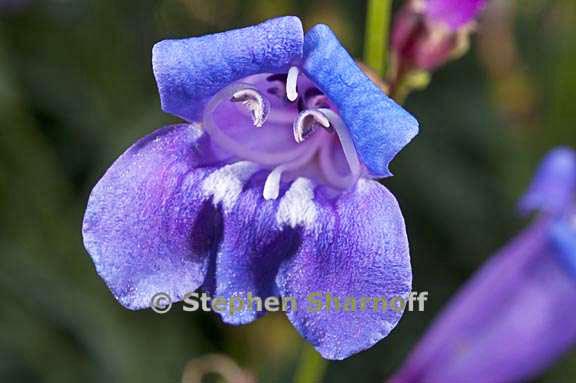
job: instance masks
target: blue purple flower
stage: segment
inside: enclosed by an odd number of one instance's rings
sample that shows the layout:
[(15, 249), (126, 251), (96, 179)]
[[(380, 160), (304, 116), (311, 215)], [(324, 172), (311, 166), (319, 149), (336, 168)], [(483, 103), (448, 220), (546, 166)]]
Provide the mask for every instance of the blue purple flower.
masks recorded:
[[(418, 122), (387, 96), (365, 76), (326, 25), (317, 25), (304, 35), (299, 18), (282, 16), (251, 27), (200, 37), (159, 42), (153, 49), (153, 66), (163, 110), (184, 119), (186, 123), (165, 127), (135, 142), (108, 170), (91, 193), (84, 220), (84, 243), (102, 277), (120, 303), (130, 309), (147, 308), (154, 293), (167, 292), (175, 302), (197, 288), (218, 296), (289, 296), (301, 301), (312, 292), (327, 292), (342, 296), (407, 296), (411, 287), (411, 269), (404, 221), (395, 197), (373, 178), (389, 176), (388, 163), (417, 134)], [(341, 359), (375, 344), (393, 329), (402, 315), (394, 311), (336, 312), (298, 310), (286, 313), (294, 326), (327, 359)], [(248, 310), (238, 313), (220, 313), (224, 322), (233, 324), (250, 323), (262, 313)]]
[(576, 222), (576, 152), (567, 148), (557, 148), (544, 159), (528, 192), (521, 201), (522, 210), (536, 209), (540, 211), (534, 222), (486, 263), (455, 297), (424, 336), (397, 375), (391, 381), (395, 383), (486, 382), (515, 382), (526, 381), (546, 368), (564, 352), (576, 343)]

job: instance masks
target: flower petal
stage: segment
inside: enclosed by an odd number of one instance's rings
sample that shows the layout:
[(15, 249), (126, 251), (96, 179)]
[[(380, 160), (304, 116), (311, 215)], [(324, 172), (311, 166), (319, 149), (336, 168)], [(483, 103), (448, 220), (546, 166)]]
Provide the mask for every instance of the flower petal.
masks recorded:
[(558, 258), (563, 265), (566, 272), (570, 273), (576, 282), (576, 229), (574, 219), (574, 215), (570, 219), (563, 219), (554, 223), (551, 229), (551, 235), (554, 245), (556, 246)]
[(262, 196), (263, 182), (255, 182), (242, 193), (233, 209), (224, 218), (225, 225), (223, 240), (217, 253), (215, 272), (216, 296), (222, 296), (227, 298), (236, 297), (244, 302), (242, 309), (235, 312), (226, 311), (221, 314), (224, 321), (231, 324), (245, 324), (261, 316), (265, 312), (256, 310), (256, 303), (248, 304), (247, 298), (249, 293), (254, 297), (264, 299), (268, 297), (277, 295), (275, 279), (280, 264), (283, 260), (292, 256), (298, 248), (299, 240), (299, 233), (289, 228), (282, 230), (276, 226), (275, 215), (278, 205), (277, 201), (265, 200)]
[(161, 129), (140, 140), (125, 152), (108, 170), (92, 191), (84, 218), (83, 229), (84, 243), (94, 262), (97, 270), (121, 304), (130, 309), (147, 308), (153, 295), (160, 292), (168, 293), (174, 301), (182, 299), (184, 294), (197, 288), (202, 284), (206, 273), (208, 256), (221, 235), (221, 222), (220, 214), (203, 194), (197, 191), (197, 186), (210, 168), (194, 169), (211, 158), (206, 138), (198, 127), (191, 125), (177, 125)]
[(257, 25), (235, 30), (204, 36), (178, 40), (165, 40), (156, 44), (153, 49), (153, 68), (158, 86), (163, 110), (190, 121), (199, 120), (205, 102), (220, 89), (239, 79), (258, 73), (286, 70), (289, 65), (300, 61), (302, 56), (303, 34), (301, 22), (297, 17), (290, 16), (273, 19)]
[(355, 147), (361, 159), (373, 176), (382, 177), (391, 175), (388, 165), (398, 152), (412, 140), (418, 132), (418, 122), (406, 111), (383, 93), (361, 70), (340, 43), (327, 25), (317, 25), (306, 33), (304, 43), (304, 70), (307, 76), (312, 79), (336, 106), (340, 115), (351, 133)]
[(422, 339), (393, 382), (515, 382), (526, 381), (547, 367), (563, 352), (576, 342), (576, 281), (558, 260), (556, 250), (550, 240), (550, 221), (542, 219), (520, 235), (497, 255), (488, 261), (457, 295)]
[(424, 2), (425, 6), (425, 11), (427, 15), (431, 20), (445, 24), (449, 28), (454, 31), (474, 21), (474, 20), (485, 6), (488, 0), (428, 0)]
[(553, 214), (561, 214), (566, 211), (573, 201), (573, 197), (576, 190), (576, 153), (573, 149), (566, 147), (558, 147), (548, 153), (546, 157), (542, 160), (530, 187), (519, 203), (520, 210), (525, 213), (535, 210), (539, 210), (545, 212)]
[[(396, 326), (402, 314), (391, 309), (374, 311), (370, 304), (364, 311), (359, 306), (362, 297), (372, 298), (406, 296), (411, 288), (411, 271), (408, 245), (403, 218), (396, 200), (388, 190), (376, 182), (361, 179), (353, 192), (344, 193), (337, 200), (331, 200), (318, 191), (314, 198), (316, 211), (310, 203), (310, 196), (304, 184), (295, 181), (283, 198), (288, 198), (290, 211), (279, 212), (276, 219), (288, 227), (302, 229), (302, 243), (296, 255), (281, 265), (277, 279), (277, 283), (282, 296), (297, 298), (298, 310), (288, 312), (289, 319), (303, 336), (327, 359), (343, 359), (355, 353), (370, 347), (383, 338)], [(326, 292), (339, 297), (354, 297), (357, 302), (356, 311), (339, 312), (322, 310), (315, 312), (315, 304), (309, 301), (312, 293), (325, 297)]]

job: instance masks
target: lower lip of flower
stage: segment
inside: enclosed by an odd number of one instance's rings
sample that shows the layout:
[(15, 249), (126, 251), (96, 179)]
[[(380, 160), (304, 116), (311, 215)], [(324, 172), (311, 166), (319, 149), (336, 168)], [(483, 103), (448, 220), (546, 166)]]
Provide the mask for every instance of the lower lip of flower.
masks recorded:
[(269, 171), (263, 190), (264, 199), (276, 199), (279, 194), (281, 180), (290, 181), (300, 177), (309, 178), (319, 185), (325, 185), (336, 191), (342, 191), (352, 187), (364, 171), (348, 131), (330, 100), (296, 67), (291, 67), (287, 74), (259, 74), (245, 78), (226, 87), (213, 96), (206, 106), (203, 116), (204, 128), (214, 142), (236, 160), (250, 161)]

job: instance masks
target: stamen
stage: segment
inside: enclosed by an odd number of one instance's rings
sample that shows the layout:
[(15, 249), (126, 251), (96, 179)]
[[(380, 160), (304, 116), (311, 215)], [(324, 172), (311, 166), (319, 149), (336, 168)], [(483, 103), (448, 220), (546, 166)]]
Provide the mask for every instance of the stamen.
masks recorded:
[(317, 139), (309, 143), (308, 147), (304, 153), (296, 159), (292, 161), (275, 167), (269, 174), (265, 182), (263, 190), (263, 196), (265, 200), (274, 200), (278, 198), (280, 189), (280, 183), (282, 174), (288, 171), (292, 171), (306, 165), (318, 151), (321, 146), (321, 139)]
[[(293, 124), (293, 131), (295, 140), (297, 143), (301, 143), (309, 136), (314, 132), (318, 125), (322, 126), (326, 129), (330, 129), (331, 127), (330, 121), (326, 115), (319, 109), (317, 110), (313, 109), (309, 109), (304, 111), (300, 113), (296, 119)], [(327, 110), (326, 108), (321, 110)]]
[(231, 100), (232, 102), (241, 103), (248, 108), (251, 114), (254, 126), (259, 128), (262, 127), (269, 114), (270, 106), (269, 102), (258, 90), (251, 88), (245, 88), (237, 91), (232, 95)]
[[(276, 166), (283, 163), (289, 162), (301, 156), (308, 149), (304, 146), (300, 146), (296, 145), (296, 148), (290, 147), (285, 150), (265, 151), (255, 149), (255, 147), (244, 142), (234, 139), (225, 132), (214, 120), (214, 115), (219, 106), (224, 103), (229, 101), (235, 94), (250, 87), (250, 85), (243, 83), (234, 83), (218, 91), (206, 105), (203, 115), (202, 125), (205, 130), (220, 147), (240, 158), (267, 166)], [(279, 116), (279, 118), (287, 118), (287, 116)]]
[[(281, 93), (278, 100), (268, 95), (274, 85), (272, 81), (281, 81), (280, 75), (272, 75), (267, 77), (263, 88), (261, 83), (236, 82), (222, 89), (214, 95), (206, 105), (203, 115), (203, 127), (217, 146), (240, 160), (255, 162), (269, 173), (264, 183), (262, 195), (265, 200), (273, 200), (279, 198), (283, 180), (288, 182), (304, 175), (330, 186), (335, 192), (353, 187), (364, 170), (357, 154), (351, 136), (341, 118), (331, 107), (328, 98), (315, 86), (303, 86), (306, 82), (301, 79), (300, 86), (301, 95), (297, 88), (299, 72), (298, 67), (291, 67), (285, 78), (284, 83), (277, 88)], [(282, 142), (287, 138), (285, 129), (291, 125), (295, 142)], [(231, 120), (225, 117), (229, 114), (236, 114), (240, 118)], [(261, 127), (266, 123), (266, 130), (252, 130), (252, 126)], [(338, 138), (322, 132), (321, 126), (330, 133), (336, 133)], [(245, 132), (235, 133), (231, 129), (240, 129)], [(290, 104), (287, 100), (299, 102)], [(305, 141), (306, 145), (298, 145)]]
[(337, 113), (330, 109), (325, 109), (323, 108), (318, 110), (324, 114), (329, 121), (331, 126), (337, 134), (350, 170), (351, 181), (355, 182), (355, 181), (360, 175), (362, 171), (362, 167), (360, 162), (350, 134), (341, 118)]
[(280, 165), (282, 166), (278, 166), (271, 171), (266, 179), (263, 190), (263, 198), (266, 200), (274, 200), (278, 197), (279, 193), (281, 176), (284, 171), (284, 166)]
[(298, 98), (297, 83), (299, 72), (298, 66), (291, 66), (288, 72), (286, 86), (286, 92), (288, 100), (292, 102)]

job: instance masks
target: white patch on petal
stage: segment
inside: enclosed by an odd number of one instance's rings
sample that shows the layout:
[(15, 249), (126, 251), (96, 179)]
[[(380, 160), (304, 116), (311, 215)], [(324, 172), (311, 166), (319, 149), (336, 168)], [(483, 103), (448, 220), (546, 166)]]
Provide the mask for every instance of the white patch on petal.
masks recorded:
[(191, 122), (193, 123), (189, 123), (189, 126), (196, 130), (199, 133), (201, 133), (197, 136), (199, 137), (204, 133), (202, 129), (202, 124), (198, 122)]
[(358, 193), (365, 193), (370, 191), (371, 190), (370, 188), (371, 186), (368, 180), (361, 178), (357, 181), (355, 188), (356, 186), (356, 190), (354, 190)]
[(278, 226), (287, 225), (293, 228), (301, 224), (306, 228), (311, 229), (317, 217), (318, 212), (314, 200), (314, 187), (311, 180), (304, 178), (297, 178), (291, 185), (280, 201), (276, 217)]
[(221, 203), (225, 212), (230, 212), (234, 206), (243, 189), (244, 185), (259, 168), (257, 164), (247, 161), (240, 161), (221, 168), (210, 174), (202, 183), (202, 190), (206, 196), (211, 196), (214, 205), (216, 206)]

